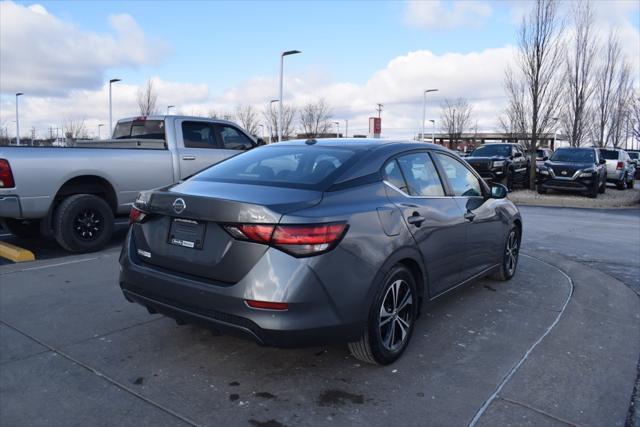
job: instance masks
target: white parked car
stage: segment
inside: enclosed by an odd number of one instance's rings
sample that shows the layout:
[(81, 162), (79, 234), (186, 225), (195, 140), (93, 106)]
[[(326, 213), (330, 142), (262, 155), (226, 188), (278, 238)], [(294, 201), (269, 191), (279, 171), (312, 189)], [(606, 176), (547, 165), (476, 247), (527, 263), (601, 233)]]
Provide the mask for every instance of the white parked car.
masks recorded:
[(602, 148), (600, 151), (601, 157), (606, 160), (607, 176), (607, 182), (614, 183), (619, 190), (621, 190), (634, 187), (635, 171), (635, 165), (625, 150), (609, 148)]

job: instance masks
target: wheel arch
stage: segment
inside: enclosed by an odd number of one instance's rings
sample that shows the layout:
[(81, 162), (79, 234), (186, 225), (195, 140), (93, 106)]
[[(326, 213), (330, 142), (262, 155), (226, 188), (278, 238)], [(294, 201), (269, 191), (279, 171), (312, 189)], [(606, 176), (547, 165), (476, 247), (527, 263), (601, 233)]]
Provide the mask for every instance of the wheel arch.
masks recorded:
[(103, 198), (107, 203), (114, 214), (117, 212), (117, 195), (111, 183), (102, 177), (94, 175), (81, 175), (69, 179), (59, 188), (54, 197), (54, 201), (58, 202), (68, 196), (76, 194), (92, 194)]

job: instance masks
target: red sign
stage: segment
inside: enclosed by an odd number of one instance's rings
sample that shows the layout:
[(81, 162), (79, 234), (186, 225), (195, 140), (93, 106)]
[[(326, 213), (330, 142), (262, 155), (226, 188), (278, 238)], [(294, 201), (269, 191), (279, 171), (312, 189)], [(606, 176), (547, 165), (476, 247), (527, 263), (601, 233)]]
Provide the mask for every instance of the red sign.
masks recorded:
[(380, 136), (381, 132), (381, 118), (377, 117), (370, 117), (369, 122), (369, 133), (374, 135), (375, 136)]

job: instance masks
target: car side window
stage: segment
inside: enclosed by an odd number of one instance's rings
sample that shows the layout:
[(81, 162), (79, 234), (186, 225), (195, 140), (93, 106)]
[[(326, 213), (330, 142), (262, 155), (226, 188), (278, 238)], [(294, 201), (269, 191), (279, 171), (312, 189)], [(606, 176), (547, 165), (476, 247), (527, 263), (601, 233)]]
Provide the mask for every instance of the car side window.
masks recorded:
[(383, 179), (391, 184), (403, 192), (408, 193), (408, 191), (406, 183), (398, 165), (397, 161), (394, 159), (386, 164), (383, 170)]
[(188, 148), (218, 148), (212, 125), (210, 123), (193, 121), (193, 122), (186, 121), (182, 123), (182, 131), (184, 146)]
[(462, 163), (453, 157), (440, 153), (435, 153), (444, 171), (447, 180), (455, 196), (463, 196), (467, 197), (482, 196), (481, 185), (478, 178)]
[(248, 137), (234, 127), (226, 125), (220, 125), (219, 129), (224, 149), (243, 150), (247, 150), (252, 148), (254, 144)]
[(444, 196), (444, 190), (437, 171), (431, 159), (428, 154), (423, 152), (401, 156), (397, 158), (397, 162), (406, 181), (407, 189), (409, 195), (414, 196), (430, 197)]

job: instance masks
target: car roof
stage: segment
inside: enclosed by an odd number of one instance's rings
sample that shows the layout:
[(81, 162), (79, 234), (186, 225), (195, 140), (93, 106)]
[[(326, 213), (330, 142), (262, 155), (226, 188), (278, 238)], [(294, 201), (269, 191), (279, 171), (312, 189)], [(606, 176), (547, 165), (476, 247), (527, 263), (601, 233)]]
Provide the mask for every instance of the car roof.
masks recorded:
[(212, 122), (224, 124), (230, 124), (238, 127), (238, 124), (234, 122), (228, 120), (198, 116), (178, 115), (150, 115), (148, 116), (139, 116), (127, 117), (119, 119), (117, 123), (141, 120), (164, 120), (168, 118), (176, 119), (180, 119), (195, 120)]
[(395, 140), (371, 138), (324, 138), (320, 139), (305, 139), (291, 140), (270, 145), (281, 146), (298, 146), (344, 148), (359, 153), (359, 158), (355, 163), (333, 182), (334, 185), (376, 173), (378, 173), (389, 158), (401, 153), (419, 150), (429, 150), (453, 153), (455, 155), (453, 151), (436, 144), (412, 141), (408, 140)]

